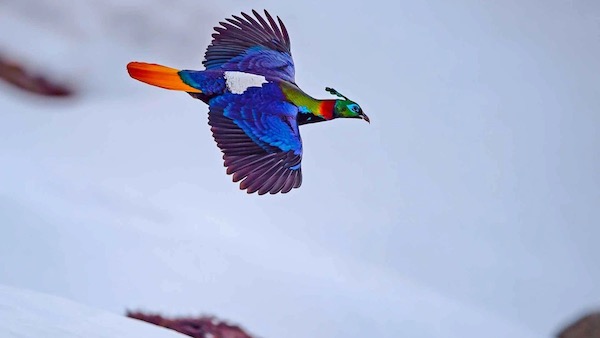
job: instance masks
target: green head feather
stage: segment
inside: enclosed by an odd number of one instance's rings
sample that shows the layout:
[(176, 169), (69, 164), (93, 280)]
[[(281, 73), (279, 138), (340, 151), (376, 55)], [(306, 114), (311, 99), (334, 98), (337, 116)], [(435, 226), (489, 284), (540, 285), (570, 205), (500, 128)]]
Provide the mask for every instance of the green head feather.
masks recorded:
[(341, 100), (336, 100), (334, 116), (344, 118), (360, 118), (370, 123), (368, 116), (364, 113), (359, 105), (355, 102), (349, 99), (334, 89), (326, 86), (326, 91), (343, 99)]

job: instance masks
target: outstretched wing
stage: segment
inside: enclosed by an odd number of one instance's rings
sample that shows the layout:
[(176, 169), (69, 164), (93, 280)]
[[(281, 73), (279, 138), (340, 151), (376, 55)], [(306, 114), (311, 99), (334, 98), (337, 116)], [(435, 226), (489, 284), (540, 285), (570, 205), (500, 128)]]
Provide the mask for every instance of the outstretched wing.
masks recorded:
[(227, 168), (227, 174), (233, 174), (233, 182), (242, 181), (239, 188), (251, 193), (257, 192), (261, 195), (267, 193), (275, 194), (279, 192), (285, 193), (301, 185), (302, 177), (301, 168), (302, 146), (296, 118), (297, 108), (284, 100), (279, 88), (275, 84), (269, 83), (260, 88), (250, 88), (242, 94), (227, 93), (210, 100), (209, 120), (215, 141), (223, 153), (224, 164)]
[(204, 66), (209, 70), (217, 69), (239, 71), (277, 78), (294, 83), (295, 71), (291, 53), (290, 41), (288, 33), (282, 21), (277, 17), (278, 25), (268, 12), (264, 10), (266, 21), (260, 14), (253, 10), (254, 18), (247, 14), (241, 13), (242, 17), (234, 15), (225, 22), (220, 22), (220, 26), (214, 28), (217, 33), (212, 34), (213, 39), (205, 54)]

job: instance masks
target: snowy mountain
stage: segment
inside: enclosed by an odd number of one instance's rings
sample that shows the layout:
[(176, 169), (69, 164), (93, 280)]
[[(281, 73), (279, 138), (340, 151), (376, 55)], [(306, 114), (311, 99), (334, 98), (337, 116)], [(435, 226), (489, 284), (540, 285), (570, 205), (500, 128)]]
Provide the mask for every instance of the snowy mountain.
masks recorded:
[(42, 337), (65, 338), (85, 337), (104, 338), (130, 338), (134, 337), (163, 338), (184, 338), (184, 335), (146, 323), (92, 308), (58, 297), (30, 291), (0, 285), (0, 332), (3, 337), (33, 338)]

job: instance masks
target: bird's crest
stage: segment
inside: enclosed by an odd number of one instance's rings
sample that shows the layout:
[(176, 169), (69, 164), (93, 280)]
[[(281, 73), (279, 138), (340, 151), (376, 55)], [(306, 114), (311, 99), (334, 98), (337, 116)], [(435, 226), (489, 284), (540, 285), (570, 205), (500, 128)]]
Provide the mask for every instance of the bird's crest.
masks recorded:
[(348, 98), (340, 93), (336, 90), (332, 88), (328, 87), (326, 87), (325, 90), (333, 95), (340, 97), (346, 100), (350, 100)]

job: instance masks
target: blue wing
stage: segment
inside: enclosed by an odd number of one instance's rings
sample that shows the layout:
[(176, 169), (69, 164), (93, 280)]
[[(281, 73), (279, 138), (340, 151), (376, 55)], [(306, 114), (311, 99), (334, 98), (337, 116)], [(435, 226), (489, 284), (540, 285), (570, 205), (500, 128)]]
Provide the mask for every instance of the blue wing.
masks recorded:
[(227, 22), (220, 22), (221, 27), (214, 28), (217, 33), (213, 33), (213, 40), (207, 49), (203, 63), (207, 70), (224, 70), (239, 71), (277, 78), (294, 83), (295, 71), (291, 51), (289, 35), (282, 21), (277, 17), (279, 26), (265, 9), (266, 20), (253, 10), (254, 18), (242, 12), (243, 18), (235, 15), (231, 18), (226, 19)]
[(302, 145), (296, 119), (297, 107), (285, 101), (278, 86), (270, 82), (261, 88), (251, 88), (242, 94), (227, 93), (210, 100), (209, 120), (215, 141), (223, 153), (224, 164), (227, 168), (227, 174), (233, 174), (233, 182), (242, 181), (240, 187), (250, 193), (257, 192), (261, 195), (268, 192), (272, 194), (289, 192), (293, 188), (298, 188), (302, 181), (301, 165)]

